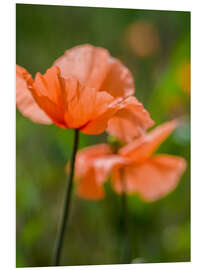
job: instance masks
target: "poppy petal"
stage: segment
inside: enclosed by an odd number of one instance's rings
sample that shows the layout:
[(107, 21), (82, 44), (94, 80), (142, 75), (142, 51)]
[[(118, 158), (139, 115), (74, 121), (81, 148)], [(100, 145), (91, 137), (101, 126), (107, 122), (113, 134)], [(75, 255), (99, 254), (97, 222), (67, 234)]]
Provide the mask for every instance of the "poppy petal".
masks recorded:
[(103, 186), (97, 183), (95, 176), (95, 173), (93, 169), (89, 169), (85, 174), (80, 180), (78, 183), (77, 190), (77, 194), (81, 197), (85, 199), (94, 200), (98, 200), (103, 199), (105, 195)]
[[(115, 98), (117, 99), (113, 99), (113, 101), (105, 104), (107, 106), (102, 106), (102, 100), (98, 99), (98, 106), (95, 106), (95, 111), (94, 118), (86, 125), (81, 129), (82, 132), (86, 134), (98, 134), (104, 131), (107, 127), (109, 119), (112, 118), (115, 113), (122, 107), (123, 99), (121, 98)], [(98, 92), (98, 94), (106, 93), (107, 94), (106, 92)]]
[(47, 97), (50, 101), (58, 106), (59, 106), (62, 110), (64, 106), (63, 95), (63, 91), (60, 80), (60, 70), (57, 66), (53, 66), (47, 70), (45, 74), (43, 74), (43, 75), (38, 72), (35, 77), (34, 83), (33, 84), (33, 88), (34, 86), (35, 90), (39, 96), (43, 96)]
[(118, 167), (116, 168), (129, 164), (129, 161), (126, 159), (118, 155), (106, 155), (106, 156), (95, 158), (92, 163), (92, 167), (93, 167), (95, 171), (95, 175), (97, 183), (102, 184), (106, 181), (113, 168)]
[[(87, 199), (91, 199), (95, 200), (102, 199), (104, 196), (104, 192), (103, 183), (107, 180), (110, 173), (113, 167), (118, 166), (125, 164), (127, 164), (127, 161), (123, 158), (116, 155), (108, 155), (101, 157), (97, 157), (94, 155), (100, 154), (93, 151), (97, 149), (91, 149), (93, 156), (91, 156), (90, 160), (80, 160), (81, 163), (78, 163), (78, 158), (76, 161), (76, 174), (78, 178), (77, 180), (78, 184), (77, 188), (77, 192), (80, 197)], [(99, 150), (106, 152), (107, 149), (101, 145)], [(79, 165), (80, 167), (78, 171), (78, 169)]]
[(124, 191), (129, 194), (135, 192), (136, 187), (135, 184), (134, 178), (131, 177), (134, 175), (134, 168), (132, 165), (128, 165), (130, 166), (118, 167), (113, 168), (112, 177), (112, 185), (115, 190), (117, 193), (121, 193)]
[(133, 77), (131, 73), (128, 69), (128, 68), (123, 65), (118, 59), (113, 58), (109, 58), (109, 69), (104, 81), (103, 82), (100, 89), (108, 91), (112, 96), (117, 97), (127, 97), (134, 94), (135, 90)]
[[(127, 191), (129, 193), (137, 193), (143, 198), (147, 201), (153, 201), (159, 199), (163, 197), (175, 189), (186, 167), (186, 163), (184, 159), (179, 157), (168, 155), (157, 155), (149, 160), (139, 165), (135, 166), (130, 166), (125, 169), (124, 180), (131, 184)], [(122, 189), (120, 176), (116, 170), (113, 183), (115, 190), (120, 193)]]
[(29, 89), (33, 82), (33, 80), (31, 76), (25, 69), (20, 66), (16, 65), (16, 103), (17, 107), (22, 114), (30, 119), (34, 122), (44, 124), (51, 124), (52, 122), (50, 118), (48, 116), (38, 105), (32, 95)]
[(31, 89), (30, 89), (35, 100), (41, 109), (45, 111), (46, 113), (52, 120), (55, 124), (61, 127), (66, 127), (66, 125), (64, 121), (64, 112), (63, 89), (60, 80), (60, 72), (58, 68), (54, 66), (47, 70), (47, 72), (43, 75), (37, 73), (33, 84)]
[(112, 96), (105, 92), (98, 92), (93, 88), (86, 87), (81, 85), (77, 80), (73, 78), (64, 79), (64, 87), (66, 107), (65, 108), (65, 118), (67, 125), (71, 128), (80, 128), (84, 126), (99, 115), (105, 111), (108, 106), (108, 104), (112, 102), (113, 98)]
[(125, 102), (125, 107), (121, 109), (109, 120), (108, 125), (107, 132), (111, 134), (113, 136), (124, 142), (130, 142), (137, 137), (143, 135), (146, 130), (152, 126), (153, 126), (154, 122), (151, 118), (149, 113), (148, 112), (143, 106), (143, 104), (138, 101), (134, 96), (130, 96), (132, 97), (127, 98)]
[(125, 156), (131, 159), (136, 162), (142, 162), (149, 158), (156, 150), (159, 146), (171, 133), (177, 126), (178, 125), (178, 121), (176, 120), (172, 120), (156, 127), (156, 128), (145, 135), (137, 139), (120, 149), (119, 152), (120, 155)]
[(98, 144), (92, 146), (86, 147), (81, 150), (77, 152), (76, 158), (75, 169), (75, 174), (76, 178), (80, 178), (84, 176), (87, 170), (91, 167), (92, 167), (93, 160), (96, 158), (105, 156), (106, 155), (112, 154), (112, 150), (110, 146), (106, 144)]
[(109, 55), (108, 51), (102, 48), (93, 46), (88, 44), (84, 44), (86, 45), (77, 46), (69, 50), (67, 50), (63, 56), (56, 60), (54, 64), (60, 68), (62, 76), (66, 78), (73, 77), (78, 80), (82, 84), (88, 87), (92, 88), (99, 89), (105, 77), (108, 70), (108, 65)]

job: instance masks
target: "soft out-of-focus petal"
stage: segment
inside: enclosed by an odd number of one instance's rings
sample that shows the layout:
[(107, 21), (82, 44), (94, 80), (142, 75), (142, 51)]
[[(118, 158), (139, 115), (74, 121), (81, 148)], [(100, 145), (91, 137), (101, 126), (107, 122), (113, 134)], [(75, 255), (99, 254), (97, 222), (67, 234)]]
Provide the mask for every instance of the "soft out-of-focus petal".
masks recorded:
[(101, 184), (107, 180), (113, 168), (118, 168), (126, 165), (130, 163), (130, 161), (118, 155), (106, 155), (106, 156), (95, 158), (93, 161), (92, 166), (95, 172), (95, 175), (97, 183)]
[(125, 156), (131, 159), (135, 162), (142, 162), (149, 158), (156, 150), (159, 146), (171, 133), (177, 126), (178, 125), (178, 121), (177, 120), (173, 120), (160, 125), (153, 130), (151, 131), (147, 134), (139, 138), (120, 149), (119, 152), (120, 155)]
[[(130, 166), (125, 168), (123, 179), (127, 182), (126, 186), (127, 188), (126, 192), (131, 193), (137, 193), (147, 201), (153, 201), (159, 199), (163, 197), (173, 190), (177, 185), (186, 167), (186, 163), (184, 159), (179, 157), (167, 155), (156, 155), (156, 156), (139, 165)], [(118, 193), (122, 192), (122, 180), (118, 170), (114, 174), (113, 184), (115, 189)], [(130, 183), (130, 185), (127, 184)]]
[(76, 158), (75, 169), (75, 174), (76, 178), (80, 178), (84, 176), (87, 170), (91, 167), (92, 167), (93, 161), (95, 158), (102, 157), (107, 155), (111, 155), (113, 153), (111, 148), (109, 145), (105, 144), (99, 144), (91, 146), (90, 146), (83, 149), (77, 152)]
[[(73, 77), (77, 79), (82, 84), (88, 87), (94, 88), (98, 90), (100, 87), (107, 73), (108, 69), (109, 54), (107, 50), (103, 48), (93, 46), (88, 44), (84, 44), (86, 45), (77, 46), (65, 52), (64, 56), (63, 56), (56, 60), (54, 64), (60, 68), (62, 76), (66, 78)], [(102, 89), (105, 90), (107, 89)]]
[(85, 199), (96, 200), (102, 199), (104, 196), (105, 195), (103, 186), (102, 185), (97, 183), (95, 176), (95, 171), (92, 169), (88, 169), (90, 170), (87, 170), (83, 177), (78, 181), (77, 190), (77, 194), (81, 197)]
[(134, 86), (134, 81), (131, 73), (128, 69), (128, 68), (123, 65), (118, 59), (113, 58), (109, 58), (109, 69), (104, 81), (103, 82), (100, 89), (103, 90), (108, 91), (112, 96), (117, 97), (127, 97), (134, 94), (135, 89)]
[(78, 187), (77, 191), (80, 196), (87, 199), (103, 199), (104, 195), (103, 183), (108, 180), (108, 178), (113, 168), (117, 168), (125, 165), (129, 163), (129, 161), (117, 155), (108, 154), (111, 150), (105, 147), (107, 145), (100, 145), (97, 149), (93, 147), (89, 147), (90, 149), (86, 148), (86, 155), (85, 152), (77, 154), (76, 163), (76, 171), (77, 183)]
[(131, 177), (134, 175), (135, 175), (136, 171), (134, 167), (132, 165), (128, 165), (120, 168), (119, 167), (115, 167), (113, 170), (112, 177), (112, 185), (115, 191), (119, 193), (121, 193), (124, 191), (127, 193), (134, 193), (136, 188), (134, 178)]
[(133, 96), (130, 97), (126, 99), (124, 108), (122, 108), (109, 120), (108, 125), (107, 132), (114, 136), (120, 140), (126, 142), (130, 142), (135, 138), (141, 135), (149, 128), (154, 124), (154, 122), (151, 118), (150, 115), (140, 102)]
[[(157, 200), (165, 196), (169, 193), (174, 189), (175, 189), (186, 167), (186, 163), (184, 159), (179, 157), (167, 155), (156, 155), (156, 156), (144, 163), (126, 170), (126, 177), (127, 181), (131, 181), (134, 185), (134, 189), (133, 193), (137, 193), (147, 201), (152, 201)], [(117, 184), (117, 190), (119, 193), (119, 187)]]
[(34, 122), (35, 122), (43, 124), (51, 124), (52, 122), (50, 118), (48, 116), (38, 105), (32, 95), (29, 89), (33, 82), (32, 76), (23, 68), (17, 65), (16, 66), (16, 103), (17, 107), (22, 114), (30, 119)]
[(65, 120), (70, 128), (80, 128), (85, 126), (102, 114), (108, 109), (108, 105), (112, 102), (114, 98), (106, 92), (99, 92), (92, 88), (87, 87), (80, 84), (77, 80), (73, 78), (64, 79), (64, 83), (65, 107)]

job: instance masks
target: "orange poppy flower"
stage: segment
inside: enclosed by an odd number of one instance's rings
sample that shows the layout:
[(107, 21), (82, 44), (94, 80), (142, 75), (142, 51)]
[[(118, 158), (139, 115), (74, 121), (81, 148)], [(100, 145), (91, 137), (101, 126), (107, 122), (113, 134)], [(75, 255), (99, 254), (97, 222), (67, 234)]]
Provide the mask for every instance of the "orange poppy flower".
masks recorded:
[(103, 183), (107, 180), (108, 176), (111, 175), (112, 185), (116, 192), (121, 193), (124, 191), (129, 194), (134, 193), (138, 193), (145, 201), (153, 201), (161, 198), (166, 195), (176, 187), (186, 167), (186, 163), (184, 159), (180, 157), (164, 154), (153, 155), (153, 154), (161, 143), (170, 135), (177, 125), (177, 120), (167, 122), (157, 127), (152, 131), (128, 144), (120, 149), (117, 154), (113, 154), (113, 150), (109, 145), (104, 144), (88, 147), (78, 152), (76, 159), (76, 167), (77, 191), (80, 196), (87, 199), (102, 199), (104, 195)]
[[(139, 135), (153, 124), (149, 114), (143, 107), (143, 106), (135, 97), (131, 96), (134, 92), (134, 88), (133, 79), (128, 69), (117, 59), (111, 58), (107, 50), (89, 45), (81, 45), (66, 51), (65, 55), (56, 60), (53, 66), (43, 75), (37, 73), (34, 80), (30, 74), (23, 68), (19, 66), (16, 67), (16, 100), (17, 106), (21, 113), (35, 122), (46, 124), (53, 123), (62, 128), (69, 128), (80, 129), (83, 133), (90, 134), (98, 134), (104, 131), (108, 127), (108, 131), (114, 135), (118, 132), (115, 127), (115, 122), (121, 118), (136, 125), (131, 133), (133, 137)], [(113, 122), (108, 121), (113, 117)]]
[[(118, 59), (111, 57), (106, 49), (100, 47), (96, 47), (88, 44), (78, 46), (66, 51), (64, 55), (55, 61), (55, 63), (60, 69), (63, 76), (66, 77), (72, 76), (80, 81), (81, 84), (94, 88), (98, 91), (106, 91), (114, 97), (126, 98), (133, 95), (135, 91), (133, 78), (131, 73)], [(125, 106), (126, 107), (117, 111), (108, 123), (107, 132), (125, 142), (129, 142), (134, 138), (142, 135), (144, 131), (151, 127), (154, 123), (150, 117), (149, 113), (145, 110), (143, 106), (135, 97), (131, 97), (130, 102), (126, 102)]]

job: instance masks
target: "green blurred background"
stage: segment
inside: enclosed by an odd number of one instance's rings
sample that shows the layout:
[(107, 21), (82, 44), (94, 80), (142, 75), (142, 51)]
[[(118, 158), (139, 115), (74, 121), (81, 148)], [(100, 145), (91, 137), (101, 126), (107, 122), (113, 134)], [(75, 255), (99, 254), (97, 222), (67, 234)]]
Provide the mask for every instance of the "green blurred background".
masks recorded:
[[(160, 11), (81, 7), (49, 6), (17, 4), (16, 9), (16, 63), (23, 66), (34, 75), (37, 71), (44, 72), (67, 49), (80, 44), (88, 43), (108, 49), (113, 56), (119, 58), (132, 72), (135, 80), (136, 90), (136, 96), (150, 112), (157, 124), (175, 117), (183, 116), (184, 122), (161, 147), (158, 151), (182, 156), (187, 159), (187, 169), (176, 190), (164, 198), (153, 203), (146, 203), (136, 196), (129, 196), (128, 201), (130, 217), (130, 230), (132, 249), (132, 263), (190, 261), (190, 109), (190, 12)], [(17, 110), (16, 115), (16, 254), (16, 267), (31, 266), (47, 266), (51, 265), (58, 223), (60, 218), (66, 184), (65, 165), (70, 157), (73, 137), (72, 131), (60, 129), (55, 126), (38, 125), (25, 118)], [(123, 244), (121, 220), (121, 198), (112, 191), (109, 182), (106, 186), (107, 194), (105, 200), (96, 202), (82, 200), (74, 194), (69, 225), (69, 233), (65, 241), (62, 259), (62, 265), (81, 265), (122, 263), (121, 258)], [(81, 134), (80, 141), (80, 148), (97, 143), (106, 141), (106, 135), (88, 136)]]

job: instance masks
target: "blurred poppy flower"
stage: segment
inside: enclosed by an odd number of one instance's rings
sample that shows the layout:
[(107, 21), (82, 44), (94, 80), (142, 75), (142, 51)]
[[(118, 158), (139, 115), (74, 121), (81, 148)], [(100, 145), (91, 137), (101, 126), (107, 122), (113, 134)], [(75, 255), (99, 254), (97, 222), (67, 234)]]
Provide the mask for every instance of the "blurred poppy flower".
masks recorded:
[(185, 170), (186, 164), (184, 159), (180, 157), (164, 154), (153, 155), (153, 154), (161, 143), (166, 139), (177, 126), (177, 120), (167, 122), (157, 127), (145, 135), (124, 146), (115, 154), (110, 146), (106, 144), (91, 146), (79, 151), (76, 157), (76, 177), (78, 184), (77, 191), (80, 196), (87, 199), (102, 199), (104, 195), (103, 183), (107, 180), (109, 175), (111, 175), (112, 185), (116, 192), (121, 193), (124, 191), (129, 194), (138, 193), (141, 197), (147, 201), (154, 201), (166, 195), (175, 188), (179, 181), (181, 176)]
[(160, 41), (157, 29), (153, 23), (149, 21), (139, 20), (129, 25), (127, 29), (126, 30), (126, 40), (130, 49), (131, 49), (132, 53), (141, 58), (150, 57), (155, 54), (158, 50), (160, 46)]
[(107, 50), (89, 45), (81, 45), (66, 51), (65, 55), (56, 60), (53, 66), (43, 75), (37, 73), (34, 80), (30, 74), (23, 68), (17, 65), (16, 70), (16, 100), (17, 106), (21, 113), (35, 122), (46, 124), (53, 123), (62, 128), (69, 128), (80, 129), (83, 133), (90, 134), (98, 134), (104, 131), (108, 127), (109, 132), (115, 133), (115, 124), (108, 123), (109, 119), (114, 116), (126, 120), (126, 116), (132, 122), (137, 124), (132, 136), (138, 136), (145, 130), (154, 124), (148, 112), (143, 107), (143, 106), (135, 97), (131, 96), (134, 92), (134, 85), (132, 76), (128, 69), (117, 59), (111, 58)]

